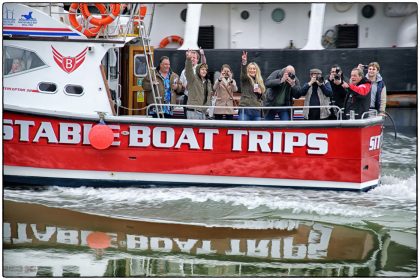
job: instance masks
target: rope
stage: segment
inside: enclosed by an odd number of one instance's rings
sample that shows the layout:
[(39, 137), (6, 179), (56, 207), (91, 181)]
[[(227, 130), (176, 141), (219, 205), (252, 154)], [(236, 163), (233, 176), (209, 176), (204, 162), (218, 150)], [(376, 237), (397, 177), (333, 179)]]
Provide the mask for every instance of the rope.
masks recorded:
[(130, 108), (123, 106), (122, 105), (118, 106), (116, 102), (113, 99), (112, 101), (114, 104), (115, 105), (120, 108), (121, 108), (131, 111), (139, 111), (146, 110), (148, 106), (143, 107), (138, 109)]

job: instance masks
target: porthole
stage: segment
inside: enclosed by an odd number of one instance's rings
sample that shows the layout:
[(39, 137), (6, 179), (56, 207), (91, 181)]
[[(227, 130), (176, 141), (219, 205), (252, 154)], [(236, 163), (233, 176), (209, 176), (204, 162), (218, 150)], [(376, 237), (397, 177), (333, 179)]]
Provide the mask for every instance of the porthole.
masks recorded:
[(375, 8), (371, 5), (365, 5), (362, 9), (361, 14), (362, 12), (363, 17), (368, 18), (372, 18), (374, 16), (375, 12)]
[(39, 92), (43, 93), (47, 93), (52, 94), (57, 92), (57, 85), (53, 83), (49, 82), (42, 82), (38, 84), (38, 88)]
[(244, 10), (245, 11), (242, 11), (240, 15), (243, 20), (247, 20), (249, 18), (250, 14), (248, 11)]
[(188, 9), (183, 9), (180, 14), (180, 17), (183, 22), (186, 22), (187, 10)]
[(342, 13), (346, 12), (352, 8), (353, 4), (351, 3), (334, 3), (334, 9), (338, 12)]
[(271, 17), (274, 22), (279, 22), (283, 21), (285, 17), (285, 13), (283, 9), (279, 8), (277, 8), (272, 11)]
[(64, 92), (69, 95), (75, 95), (79, 96), (83, 94), (84, 92), (84, 90), (82, 86), (78, 85), (66, 85), (64, 89)]

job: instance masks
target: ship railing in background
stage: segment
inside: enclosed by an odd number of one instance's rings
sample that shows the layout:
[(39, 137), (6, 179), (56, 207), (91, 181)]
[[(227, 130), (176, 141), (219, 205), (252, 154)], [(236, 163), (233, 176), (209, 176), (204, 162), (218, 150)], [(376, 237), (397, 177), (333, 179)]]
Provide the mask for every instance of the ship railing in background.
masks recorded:
[[(143, 34), (150, 35), (151, 25), (146, 31), (146, 26), (144, 20), (144, 18), (140, 17), (141, 9), (142, 9), (141, 4), (136, 3), (132, 3), (130, 10), (130, 14), (120, 14), (111, 24), (107, 25), (104, 31), (104, 36), (109, 37), (123, 37), (125, 41), (126, 37), (140, 37), (142, 33), (139, 28), (144, 28)], [(144, 14), (144, 16), (150, 16), (150, 25), (152, 24), (155, 5), (153, 3), (151, 13)]]
[[(123, 37), (125, 41), (125, 37), (138, 37), (140, 33), (137, 29), (141, 26), (140, 22), (144, 20), (139, 18), (140, 4), (136, 4), (132, 3), (132, 7), (130, 10), (130, 14), (121, 14), (111, 23), (107, 25), (99, 32), (97, 37), (101, 36), (109, 38), (110, 37)], [(41, 11), (47, 14), (51, 17), (66, 24), (71, 27), (69, 19), (69, 12), (64, 9), (64, 3), (27, 3), (26, 5)], [(153, 3), (152, 12), (147, 14), (147, 16), (153, 17), (154, 7)], [(92, 13), (92, 16), (99, 17), (102, 15), (98, 13)], [(88, 24), (87, 28), (93, 27), (95, 25)], [(78, 13), (77, 18), (82, 17), (82, 15)], [(150, 34), (150, 28), (149, 26), (147, 34)]]
[(344, 112), (343, 108), (339, 108), (339, 107), (335, 105), (313, 106), (284, 106), (254, 107), (224, 106), (216, 106), (208, 105), (210, 106), (200, 105), (192, 105), (170, 104), (161, 104), (151, 103), (146, 108), (146, 115), (149, 112), (151, 107), (158, 106), (165, 106), (181, 108), (192, 108), (190, 109), (203, 108), (209, 110), (216, 108), (226, 109), (228, 108), (232, 108), (236, 111), (240, 109), (249, 109), (268, 110), (272, 110), (285, 109), (290, 111), (291, 120), (293, 121), (293, 114), (295, 110), (302, 110), (305, 108), (323, 108), (332, 109), (336, 112), (337, 120), (341, 120)]

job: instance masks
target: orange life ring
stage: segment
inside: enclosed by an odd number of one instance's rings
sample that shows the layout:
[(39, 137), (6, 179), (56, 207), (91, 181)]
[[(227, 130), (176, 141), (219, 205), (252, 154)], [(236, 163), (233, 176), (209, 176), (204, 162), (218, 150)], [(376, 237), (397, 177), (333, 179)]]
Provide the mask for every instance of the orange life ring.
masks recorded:
[(139, 20), (143, 21), (145, 17), (147, 12), (147, 6), (142, 4), (141, 3), (139, 11), (139, 15), (133, 17), (134, 21), (134, 25), (138, 25)]
[(173, 36), (168, 36), (163, 39), (160, 43), (159, 48), (164, 48), (169, 44), (173, 42), (178, 43), (180, 45), (184, 44), (183, 43), (183, 38), (179, 36), (175, 35), (171, 35)]
[[(76, 3), (72, 3), (69, 9), (69, 20), (72, 26), (78, 31), (82, 33), (86, 36), (88, 37), (92, 37), (96, 36), (102, 27), (103, 26), (97, 26), (86, 29), (77, 21), (76, 15), (77, 11), (80, 7), (83, 4)], [(105, 14), (106, 10), (105, 6), (101, 7), (98, 7), (99, 10), (101, 14)]]
[(147, 10), (147, 6), (143, 4), (141, 4), (140, 7), (139, 11), (140, 19), (143, 20), (145, 18)]
[[(116, 17), (119, 16), (120, 11), (121, 7), (121, 4), (110, 4), (111, 12), (111, 14), (107, 15), (106, 15), (100, 19), (93, 17), (88, 9), (88, 5), (84, 3), (80, 4), (80, 9), (82, 14), (88, 21), (90, 24), (98, 26), (107, 25), (113, 22)], [(103, 16), (106, 13), (106, 8), (104, 4), (95, 4), (95, 5), (100, 11)], [(105, 10), (105, 12), (102, 12), (102, 10)]]

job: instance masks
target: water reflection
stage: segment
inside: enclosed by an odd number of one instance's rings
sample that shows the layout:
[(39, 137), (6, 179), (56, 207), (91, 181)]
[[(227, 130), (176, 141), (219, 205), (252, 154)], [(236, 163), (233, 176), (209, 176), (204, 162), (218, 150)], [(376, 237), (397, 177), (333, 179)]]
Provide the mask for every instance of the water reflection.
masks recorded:
[(297, 220), (281, 220), (274, 229), (255, 229), (220, 227), (209, 227), (169, 223), (158, 223), (111, 218), (33, 204), (4, 201), (3, 247), (4, 276), (74, 277), (85, 276), (234, 276), (371, 276), (380, 262), (383, 237), (378, 236), (375, 232), (337, 225)]

